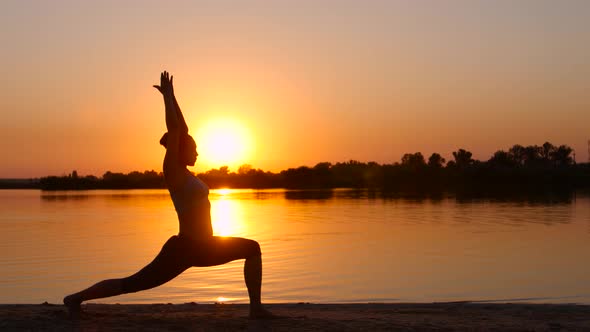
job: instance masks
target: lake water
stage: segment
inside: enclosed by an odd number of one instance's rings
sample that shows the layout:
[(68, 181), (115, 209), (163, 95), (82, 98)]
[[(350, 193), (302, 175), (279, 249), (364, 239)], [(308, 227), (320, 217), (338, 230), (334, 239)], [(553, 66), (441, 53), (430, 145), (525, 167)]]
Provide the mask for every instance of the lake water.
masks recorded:
[[(573, 195), (564, 199), (535, 201), (525, 200), (500, 201), (482, 200), (382, 198), (365, 191), (340, 190), (308, 192), (277, 190), (212, 190), (210, 195), (214, 231), (217, 235), (253, 238), (261, 244), (264, 264), (263, 295), (264, 302), (421, 302), (469, 300), (510, 302), (517, 301), (590, 304), (590, 197)], [(166, 240), (178, 231), (178, 221), (168, 192), (164, 190), (140, 190), (53, 192), (2, 190), (0, 194), (0, 303), (60, 303), (64, 295), (82, 289), (100, 280), (130, 275), (151, 261)], [(106, 303), (123, 303), (248, 302), (242, 274), (243, 261), (235, 261), (226, 265), (207, 268), (191, 268), (169, 283), (152, 290), (94, 301)]]

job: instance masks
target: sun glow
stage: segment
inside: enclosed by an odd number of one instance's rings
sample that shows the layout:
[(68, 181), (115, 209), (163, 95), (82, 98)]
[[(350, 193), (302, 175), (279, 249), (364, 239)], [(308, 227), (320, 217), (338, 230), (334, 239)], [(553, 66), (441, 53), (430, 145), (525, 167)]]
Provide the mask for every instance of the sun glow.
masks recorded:
[(247, 162), (253, 150), (253, 144), (251, 136), (249, 132), (244, 125), (237, 121), (232, 119), (217, 119), (207, 123), (196, 132), (199, 160), (209, 167), (216, 168), (223, 166), (228, 166), (234, 169)]

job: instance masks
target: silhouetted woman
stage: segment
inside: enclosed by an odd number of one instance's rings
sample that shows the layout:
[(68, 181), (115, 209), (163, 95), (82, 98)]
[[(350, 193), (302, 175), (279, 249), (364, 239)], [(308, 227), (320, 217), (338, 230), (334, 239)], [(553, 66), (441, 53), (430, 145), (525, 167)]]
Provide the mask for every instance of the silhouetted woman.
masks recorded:
[(206, 184), (189, 172), (186, 166), (194, 166), (197, 156), (195, 140), (188, 134), (188, 129), (174, 94), (172, 77), (166, 72), (162, 72), (160, 85), (154, 85), (163, 95), (165, 106), (165, 115), (167, 130), (160, 142), (166, 149), (163, 165), (165, 181), (177, 213), (179, 221), (179, 234), (170, 237), (154, 260), (138, 272), (126, 278), (105, 280), (77, 293), (64, 297), (64, 303), (72, 314), (79, 313), (81, 303), (88, 300), (107, 297), (149, 289), (161, 285), (174, 278), (190, 267), (196, 266), (201, 267), (219, 265), (240, 259), (245, 259), (244, 276), (250, 300), (250, 318), (273, 318), (273, 315), (263, 308), (261, 301), (262, 262), (259, 244), (255, 241), (242, 238), (213, 236), (210, 213), (209, 190)]

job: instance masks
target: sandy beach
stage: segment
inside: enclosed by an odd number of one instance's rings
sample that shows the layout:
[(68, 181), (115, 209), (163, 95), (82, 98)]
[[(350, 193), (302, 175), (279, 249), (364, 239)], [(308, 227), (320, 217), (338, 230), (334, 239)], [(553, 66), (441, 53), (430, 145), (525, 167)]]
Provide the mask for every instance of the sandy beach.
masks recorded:
[(147, 304), (142, 305), (90, 304), (83, 305), (84, 312), (79, 319), (70, 319), (64, 306), (55, 304), (21, 305), (0, 304), (0, 331), (7, 331), (158, 331), (435, 331), (590, 331), (590, 306), (569, 304), (495, 304), (462, 302), (457, 303), (407, 304), (272, 304), (267, 306), (272, 312), (287, 318), (268, 321), (254, 321), (247, 318), (248, 306), (243, 304)]

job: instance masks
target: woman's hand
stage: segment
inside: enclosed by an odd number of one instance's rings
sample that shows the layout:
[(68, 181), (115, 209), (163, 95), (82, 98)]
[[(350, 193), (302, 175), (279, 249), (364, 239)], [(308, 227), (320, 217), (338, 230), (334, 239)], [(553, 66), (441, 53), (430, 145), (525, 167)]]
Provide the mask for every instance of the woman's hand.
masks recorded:
[(160, 81), (160, 85), (153, 85), (153, 87), (160, 91), (165, 98), (169, 97), (172, 98), (174, 97), (173, 84), (173, 76), (170, 76), (168, 72), (166, 71), (165, 71), (161, 73)]

